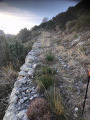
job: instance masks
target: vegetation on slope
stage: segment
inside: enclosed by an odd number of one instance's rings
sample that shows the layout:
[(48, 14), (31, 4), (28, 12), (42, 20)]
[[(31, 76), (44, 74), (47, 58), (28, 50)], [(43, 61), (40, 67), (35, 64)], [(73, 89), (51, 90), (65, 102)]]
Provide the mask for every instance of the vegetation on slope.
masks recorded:
[(63, 30), (63, 32), (66, 28), (69, 21), (69, 26), (70, 28), (74, 27), (74, 30), (80, 30), (81, 28), (83, 29), (84, 27), (88, 27), (88, 24), (90, 27), (90, 9), (86, 3), (87, 2), (80, 2), (80, 3), (75, 6), (76, 7), (71, 7), (65, 12), (59, 14), (55, 17), (54, 17), (50, 20), (47, 22), (41, 24), (41, 25), (33, 27), (35, 28), (33, 29), (38, 29), (40, 28), (48, 30), (48, 29), (51, 30), (58, 30), (56, 29)]
[(5, 113), (5, 110), (8, 104), (8, 97), (10, 93), (17, 78), (17, 74), (19, 70), (21, 65), (24, 64), (25, 60), (25, 58), (27, 54), (31, 49), (33, 44), (36, 40), (39, 34), (37, 31), (30, 32), (32, 31), (26, 29), (26, 28), (22, 30), (21, 30), (18, 35), (14, 36), (8, 36), (8, 38), (5, 34), (0, 36), (0, 109), (1, 107), (0, 116), (0, 120), (2, 120)]
[[(26, 55), (31, 49), (32, 44), (34, 43), (40, 33), (37, 31), (41, 30), (62, 31), (68, 30), (69, 31), (77, 31), (84, 30), (88, 28), (89, 30), (90, 26), (90, 11), (89, 7), (87, 8), (86, 9), (87, 4), (85, 4), (85, 2), (86, 1), (80, 3), (74, 7), (70, 7), (67, 11), (60, 14), (55, 17), (51, 18), (53, 19), (49, 21), (38, 26), (36, 26), (31, 30), (27, 30), (26, 28), (21, 30), (18, 35), (12, 38), (5, 38), (5, 36), (0, 36), (0, 66), (7, 66), (3, 68), (5, 74), (4, 75), (5, 80), (15, 80), (17, 75), (16, 74), (15, 70), (19, 70), (20, 66), (24, 63), (24, 60)], [(88, 46), (89, 49), (89, 45), (90, 44), (86, 45), (87, 42), (89, 42), (89, 38), (88, 40), (84, 45), (83, 47), (80, 47), (81, 52), (86, 54), (85, 55), (89, 54), (89, 50), (87, 50), (87, 46)], [(58, 41), (63, 47), (61, 48), (65, 47), (64, 45), (66, 44), (66, 48), (69, 47), (67, 43), (71, 42), (73, 40), (70, 40), (67, 36), (67, 40), (63, 41)], [(40, 79), (40, 80), (43, 84), (46, 84), (43, 86), (47, 86), (47, 81), (43, 82), (42, 82), (43, 78), (47, 80), (51, 80), (53, 78), (47, 77), (48, 73), (47, 75), (44, 76), (43, 74)], [(61, 101), (58, 101), (58, 94), (57, 97), (54, 101), (54, 111), (55, 109), (57, 114), (57, 106), (59, 102), (61, 105)], [(73, 72), (73, 66), (75, 66), (75, 65), (74, 61), (70, 59), (70, 63), (67, 64), (71, 64), (72, 70)], [(53, 61), (54, 58), (51, 56), (47, 56), (47, 60), (52, 61)], [(74, 79), (79, 80), (82, 78), (77, 74), (79, 73), (77, 69), (77, 72), (75, 72), (76, 76), (77, 77), (79, 76), (79, 78), (76, 78)], [(75, 56), (74, 52), (75, 53), (77, 51), (73, 51), (73, 54), (71, 54), (72, 52), (69, 49), (68, 53), (68, 55), (70, 51), (70, 56)], [(9, 70), (8, 71), (7, 63), (12, 66), (13, 69)], [(82, 59), (82, 63), (86, 62), (87, 65), (86, 55), (85, 58), (85, 61), (84, 59), (83, 61), (84, 57), (81, 56)], [(64, 53), (64, 55), (62, 53), (62, 57), (63, 59), (67, 57), (68, 56), (64, 56), (65, 52), (62, 50)], [(10, 92), (12, 87), (9, 86), (9, 87), (8, 91)], [(12, 74), (11, 72), (14, 68), (14, 72)], [(6, 78), (7, 74), (9, 77), (10, 78)], [(74, 47), (77, 44), (73, 44)], [(8, 94), (5, 93), (6, 97)], [(77, 38), (77, 36), (73, 36), (76, 38)], [(49, 86), (53, 85), (51, 84), (51, 82)], [(2, 116), (0, 114), (1, 118), (2, 120)], [(90, 63), (89, 60), (88, 63)], [(79, 62), (79, 57), (78, 60)], [(61, 35), (60, 37), (62, 37)], [(66, 53), (67, 54), (67, 51)], [(10, 69), (10, 66), (9, 67)], [(3, 92), (3, 89), (2, 90)]]

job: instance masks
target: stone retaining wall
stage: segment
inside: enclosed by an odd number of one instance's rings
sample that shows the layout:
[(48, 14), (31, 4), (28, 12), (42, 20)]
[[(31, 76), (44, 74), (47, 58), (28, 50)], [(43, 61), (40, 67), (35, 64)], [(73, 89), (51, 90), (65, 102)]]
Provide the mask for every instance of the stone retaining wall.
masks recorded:
[(17, 80), (14, 85), (14, 87), (11, 93), (9, 101), (9, 105), (7, 109), (4, 117), (3, 120), (27, 120), (27, 116), (26, 114), (28, 106), (31, 103), (29, 102), (40, 95), (37, 92), (37, 85), (36, 87), (32, 81), (33, 76), (34, 72), (35, 69), (38, 64), (40, 64), (40, 60), (39, 56), (42, 52), (42, 48), (41, 48), (42, 46), (40, 42), (38, 40), (33, 46), (31, 51), (30, 51), (26, 57), (25, 62), (25, 63), (20, 69), (20, 70)]

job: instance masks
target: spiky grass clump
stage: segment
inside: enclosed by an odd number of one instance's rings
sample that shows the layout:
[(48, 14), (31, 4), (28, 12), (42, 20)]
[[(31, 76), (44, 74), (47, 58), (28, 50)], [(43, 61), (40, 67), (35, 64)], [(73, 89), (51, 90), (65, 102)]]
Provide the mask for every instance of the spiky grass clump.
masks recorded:
[(39, 91), (43, 91), (43, 89), (48, 89), (52, 84), (53, 86), (53, 80), (54, 82), (53, 75), (55, 75), (57, 73), (56, 69), (53, 69), (47, 66), (44, 66), (40, 67), (39, 71), (36, 72), (35, 76), (37, 80), (38, 85), (38, 89)]
[(50, 62), (54, 61), (54, 55), (51, 53), (50, 53), (46, 55), (46, 60)]
[(51, 68), (47, 66), (43, 66), (42, 68), (42, 72), (43, 74), (47, 74), (50, 75), (48, 74), (52, 75), (56, 74), (57, 71), (56, 70)]
[(51, 75), (41, 75), (43, 76), (39, 77), (39, 82), (43, 83), (42, 84), (46, 89), (50, 87), (53, 83), (53, 79)]

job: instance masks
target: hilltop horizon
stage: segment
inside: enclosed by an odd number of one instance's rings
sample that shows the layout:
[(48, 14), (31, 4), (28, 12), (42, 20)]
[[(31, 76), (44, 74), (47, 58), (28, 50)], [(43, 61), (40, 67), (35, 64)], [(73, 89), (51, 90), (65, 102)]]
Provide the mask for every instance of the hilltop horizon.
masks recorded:
[(44, 1), (38, 0), (38, 3), (36, 0), (32, 1), (30, 1), (26, 2), (22, 0), (18, 2), (19, 1), (14, 2), (16, 1), (4, 0), (2, 0), (0, 3), (0, 29), (4, 31), (6, 35), (7, 34), (15, 34), (19, 33), (20, 30), (26, 27), (26, 28), (30, 30), (30, 29), (36, 25), (42, 24), (41, 23), (44, 17), (47, 17), (49, 20), (53, 18), (51, 17), (55, 17), (58, 14), (62, 12), (65, 12), (70, 6), (74, 6), (81, 0), (75, 0), (77, 1), (71, 0), (66, 1), (68, 0), (61, 1), (63, 0), (58, 1), (58, 0), (57, 1), (53, 0), (54, 1), (49, 0), (48, 2), (43, 0)]

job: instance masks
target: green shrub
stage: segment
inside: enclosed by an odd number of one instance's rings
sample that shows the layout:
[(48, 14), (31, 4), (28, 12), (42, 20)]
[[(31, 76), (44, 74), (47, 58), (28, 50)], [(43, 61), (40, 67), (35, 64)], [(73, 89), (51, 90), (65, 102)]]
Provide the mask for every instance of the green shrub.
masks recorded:
[(50, 53), (46, 55), (46, 60), (48, 61), (52, 61), (50, 62), (54, 61), (54, 55), (51, 53)]
[(21, 43), (16, 40), (12, 41), (8, 43), (9, 52), (10, 52), (12, 57), (20, 59), (21, 55), (22, 57), (23, 45)]
[(74, 29), (79, 30), (82, 28), (86, 27), (90, 27), (90, 15), (86, 14), (84, 15), (83, 15), (78, 18), (74, 27)]
[(41, 83), (46, 89), (50, 87), (53, 83), (53, 79), (51, 75), (43, 75), (39, 77), (39, 80)]
[(28, 28), (23, 28), (25, 29), (21, 29), (19, 33), (17, 35), (17, 39), (21, 41), (23, 42), (21, 43), (23, 43), (27, 42), (29, 38), (31, 35), (31, 34), (29, 30), (26, 29)]
[(7, 44), (7, 61), (12, 63), (12, 64), (15, 70), (16, 68), (18, 70), (20, 66), (24, 63), (24, 61), (26, 54), (25, 49), (23, 45), (20, 41), (13, 39), (12, 39), (8, 41)]
[(27, 44), (23, 44), (23, 46), (25, 54), (26, 55), (32, 48), (33, 43), (29, 43)]

